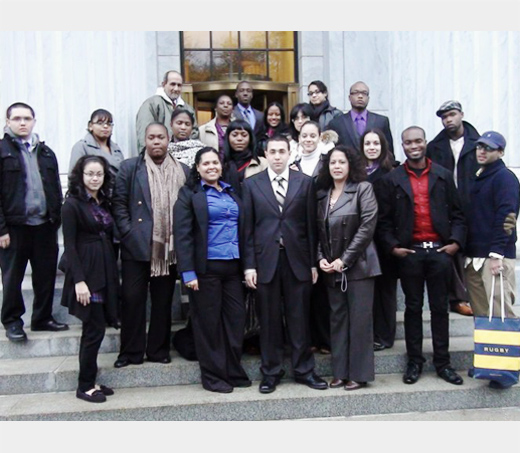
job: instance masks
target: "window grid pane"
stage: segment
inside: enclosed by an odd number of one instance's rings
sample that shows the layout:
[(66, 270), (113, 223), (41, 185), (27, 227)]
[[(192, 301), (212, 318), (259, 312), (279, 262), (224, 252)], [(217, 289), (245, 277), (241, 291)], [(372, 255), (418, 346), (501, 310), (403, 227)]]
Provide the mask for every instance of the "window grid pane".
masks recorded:
[(295, 81), (295, 67), (294, 32), (244, 32), (223, 31), (219, 32), (183, 32), (185, 82), (198, 82), (216, 80), (238, 80), (242, 79), (263, 80), (284, 83), (291, 83)]

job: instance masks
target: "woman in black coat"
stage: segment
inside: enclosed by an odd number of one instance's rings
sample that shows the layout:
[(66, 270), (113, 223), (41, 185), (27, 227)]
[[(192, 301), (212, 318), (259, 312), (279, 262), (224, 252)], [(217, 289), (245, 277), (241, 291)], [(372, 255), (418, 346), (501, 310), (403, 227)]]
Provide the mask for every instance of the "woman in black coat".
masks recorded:
[[(382, 270), (382, 275), (376, 277), (374, 292), (374, 306), (373, 310), (374, 318), (374, 350), (378, 351), (393, 347), (396, 331), (397, 289), (397, 264), (394, 257), (384, 252), (382, 247), (379, 247), (376, 240), (378, 255)], [(371, 129), (365, 131), (360, 140), (360, 149), (364, 151), (361, 156), (365, 164), (369, 181), (373, 184), (375, 194), (379, 204), (382, 178), (393, 169), (395, 163), (384, 134), (380, 129)]]
[(194, 165), (186, 185), (180, 190), (174, 209), (174, 227), (175, 249), (182, 252), (177, 255), (177, 268), (191, 294), (190, 311), (197, 354), (201, 371), (201, 381), (205, 390), (222, 393), (231, 393), (234, 387), (249, 387), (251, 382), (240, 364), (246, 316), (242, 279), (243, 273), (240, 261), (242, 244), (239, 236), (243, 233), (244, 217), (241, 201), (235, 194), (231, 186), (220, 180), (222, 173), (222, 164), (216, 149), (205, 147), (197, 152)]
[(312, 112), (311, 119), (319, 124), (321, 130), (325, 130), (330, 122), (336, 117), (342, 115), (342, 111), (330, 105), (328, 97), (328, 90), (325, 84), (319, 80), (314, 80), (308, 86), (308, 91), (309, 101), (312, 108)]
[(68, 307), (69, 313), (79, 318), (83, 324), (79, 355), (79, 376), (76, 397), (89, 402), (105, 402), (107, 395), (113, 395), (113, 390), (105, 386), (96, 384), (97, 366), (97, 357), (107, 324), (118, 327), (117, 315), (119, 284), (115, 254), (112, 245), (112, 237), (114, 222), (111, 214), (110, 201), (107, 195), (111, 186), (111, 177), (109, 164), (102, 156), (81, 156), (69, 175), (69, 187), (62, 210), (64, 245), (65, 250), (62, 265), (65, 270), (65, 278), (61, 304)]
[(344, 386), (345, 390), (354, 390), (365, 386), (367, 382), (374, 380), (374, 360), (372, 327), (373, 319), (372, 313), (374, 278), (381, 273), (373, 240), (377, 219), (377, 204), (372, 185), (365, 181), (366, 177), (365, 169), (358, 153), (354, 150), (339, 146), (329, 152), (318, 177), (318, 219), (319, 246), (318, 255), (319, 265), (324, 274), (331, 311), (330, 320), (333, 374), (334, 378), (330, 384), (331, 389)]

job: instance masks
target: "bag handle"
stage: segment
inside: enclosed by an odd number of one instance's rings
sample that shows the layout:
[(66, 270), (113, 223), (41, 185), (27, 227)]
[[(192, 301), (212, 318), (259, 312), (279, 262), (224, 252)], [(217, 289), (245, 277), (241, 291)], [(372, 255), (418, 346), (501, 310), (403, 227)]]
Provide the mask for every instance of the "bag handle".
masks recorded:
[[(505, 310), (504, 301), (504, 288), (503, 275), (501, 270), (499, 274), (500, 278), (500, 282), (501, 302), (500, 306), (501, 312), (501, 319), (504, 323), (504, 314)], [(491, 322), (493, 314), (493, 308), (494, 292), (496, 280), (496, 276), (494, 274), (492, 277), (492, 282), (491, 293), (489, 303), (489, 321)]]

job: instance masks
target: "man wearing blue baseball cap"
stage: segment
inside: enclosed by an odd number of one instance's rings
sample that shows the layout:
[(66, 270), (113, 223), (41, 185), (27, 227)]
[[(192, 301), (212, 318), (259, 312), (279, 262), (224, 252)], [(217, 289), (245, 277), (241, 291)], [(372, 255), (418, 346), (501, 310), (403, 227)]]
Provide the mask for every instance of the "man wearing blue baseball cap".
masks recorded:
[[(466, 274), (471, 304), (475, 316), (487, 316), (493, 276), (503, 275), (504, 286), (505, 317), (516, 317), (512, 309), (514, 301), (516, 244), (517, 236), (516, 226), (520, 203), (520, 184), (513, 172), (507, 169), (502, 159), (506, 145), (506, 140), (499, 132), (487, 131), (476, 141), (476, 158), (480, 166), (471, 191), (471, 205), (468, 219), (468, 237), (466, 247)], [(493, 311), (496, 317), (500, 312), (500, 279), (497, 278), (494, 293), (494, 304)]]

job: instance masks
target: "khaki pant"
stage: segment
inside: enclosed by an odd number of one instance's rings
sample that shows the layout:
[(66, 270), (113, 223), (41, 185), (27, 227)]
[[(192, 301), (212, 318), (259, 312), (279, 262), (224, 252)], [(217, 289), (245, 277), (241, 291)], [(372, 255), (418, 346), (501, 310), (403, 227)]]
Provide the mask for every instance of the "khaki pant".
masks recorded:
[[(489, 301), (491, 293), (492, 281), (492, 275), (490, 269), (490, 259), (486, 259), (482, 267), (477, 271), (473, 268), (473, 263), (469, 264), (465, 269), (471, 306), (475, 316), (489, 316)], [(510, 318), (517, 318), (512, 308), (515, 300), (515, 260), (504, 258), (503, 263), (504, 301), (505, 313), (505, 317)], [(501, 316), (500, 306), (501, 300), (500, 277), (496, 275), (495, 284), (493, 306), (493, 316), (497, 317)]]

